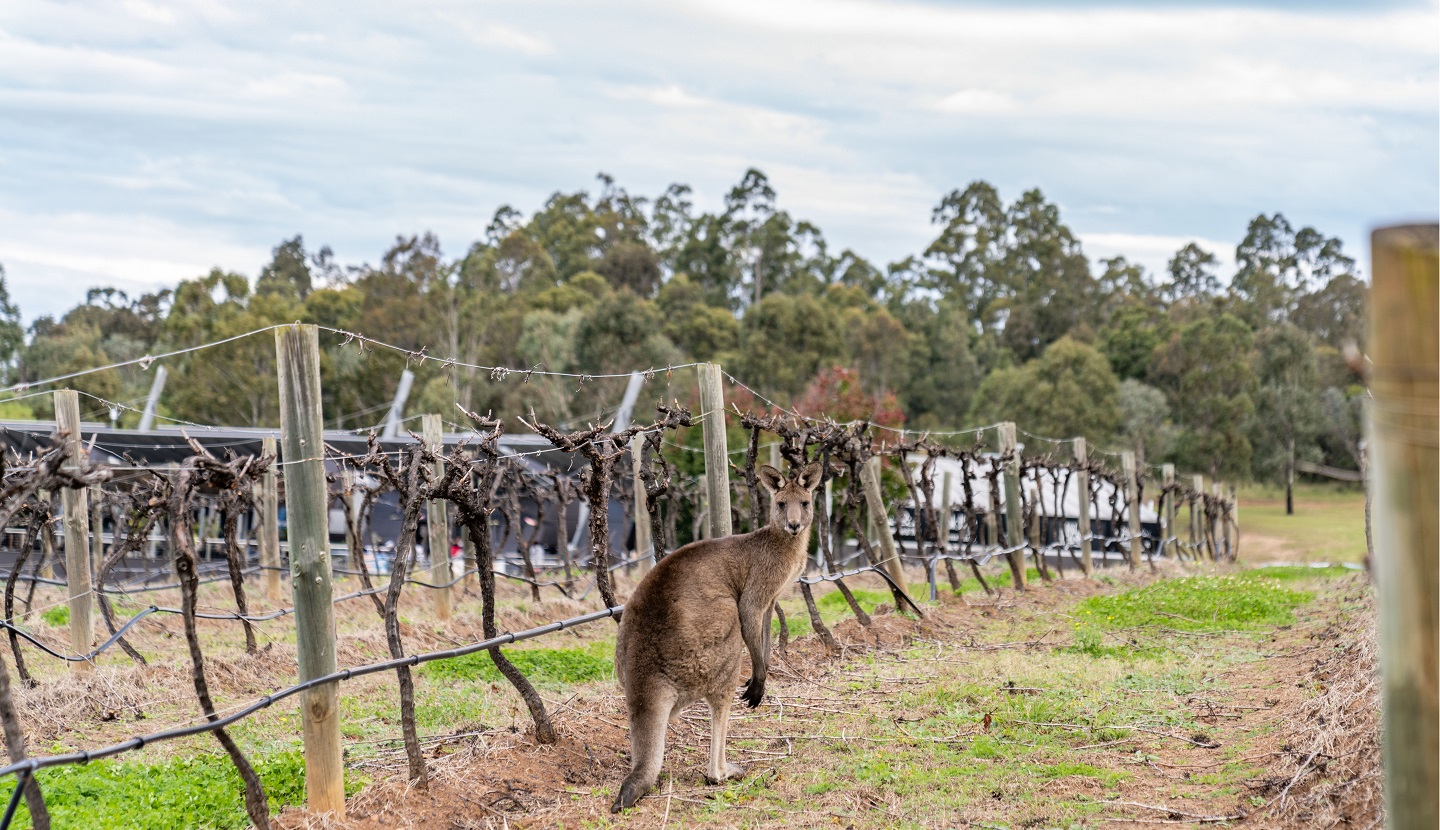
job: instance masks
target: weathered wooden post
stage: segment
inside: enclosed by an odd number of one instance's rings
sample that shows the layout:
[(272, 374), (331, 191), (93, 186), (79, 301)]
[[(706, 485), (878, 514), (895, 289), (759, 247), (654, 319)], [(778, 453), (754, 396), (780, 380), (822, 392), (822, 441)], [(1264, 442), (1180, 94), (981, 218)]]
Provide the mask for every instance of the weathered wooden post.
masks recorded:
[(1159, 551), (1160, 556), (1164, 557), (1169, 550), (1178, 562), (1179, 556), (1178, 535), (1175, 528), (1176, 513), (1175, 500), (1175, 494), (1172, 489), (1175, 478), (1175, 471), (1174, 464), (1162, 464), (1162, 484), (1164, 489), (1161, 540)]
[[(93, 645), (94, 630), (90, 556), (90, 521), (86, 488), (66, 488), (61, 491), (65, 539), (66, 583), (70, 618), (71, 650), (78, 655), (88, 653)], [(60, 390), (53, 393), (57, 430), (64, 433), (69, 464), (78, 468), (85, 460), (85, 453), (82, 445), (78, 393), (72, 390)], [(88, 660), (68, 663), (75, 671), (88, 671), (94, 667)]]
[[(1228, 560), (1229, 554), (1226, 543), (1226, 528), (1224, 524), (1224, 513), (1222, 508), (1211, 511), (1207, 518), (1211, 522), (1210, 533), (1215, 547), (1214, 558), (1218, 561), (1224, 559)], [(1224, 497), (1224, 490), (1222, 484), (1218, 481), (1212, 483), (1212, 495), (1216, 504), (1222, 504)]]
[(905, 585), (903, 569), (888, 522), (888, 514), (883, 499), (880, 480), (880, 469), (881, 461), (879, 456), (872, 456), (861, 468), (862, 485), (868, 513), (875, 518), (876, 529), (881, 551), (882, 560), (881, 564), (894, 582), (903, 589)]
[[(335, 672), (337, 663), (333, 609), (333, 588), (328, 535), (328, 490), (325, 479), (318, 332), (315, 326), (295, 324), (276, 329), (276, 340), (288, 537), (290, 545), (293, 596), (295, 605), (299, 677), (302, 682)], [(307, 805), (311, 811), (344, 817), (345, 810), (337, 683), (328, 683), (303, 692), (301, 706), (306, 777)]]
[(1140, 526), (1138, 491), (1138, 476), (1134, 452), (1124, 450), (1121, 454), (1122, 473), (1124, 480), (1128, 531), (1127, 556), (1129, 571), (1136, 571), (1139, 559), (1140, 547), (1143, 543)]
[[(433, 589), (436, 618), (442, 622), (452, 619), (450, 585), (454, 578), (451, 572), (449, 550), (446, 503), (439, 499), (430, 499), (426, 505), (427, 527), (427, 547), (431, 558), (430, 581), (438, 587)], [(443, 456), (444, 452), (441, 416), (437, 414), (424, 414), (422, 418), (422, 438), (427, 448), (439, 456)], [(514, 535), (517, 541), (517, 551), (521, 556), (528, 557), (530, 552), (518, 549), (523, 546), (523, 535), (516, 529)], [(434, 464), (433, 472), (437, 480), (443, 475), (443, 464), (437, 460)]]
[(708, 515), (707, 522), (708, 538), (718, 538), (731, 535), (732, 531), (725, 407), (721, 366), (713, 363), (703, 363), (698, 366), (705, 458), (705, 477)]
[(1437, 448), (1440, 420), (1437, 416), (1437, 351), (1437, 316), (1440, 245), (1440, 227), (1434, 224), (1380, 228), (1372, 234), (1372, 284), (1369, 307), (1372, 408), (1369, 428), (1371, 485), (1374, 489), (1374, 565), (1379, 599), (1386, 783), (1385, 791), (1389, 826), (1395, 830), (1430, 830), (1440, 824), (1436, 781), (1440, 779), (1437, 704), (1437, 554), (1440, 549), (1436, 504), (1440, 501), (1440, 471)]
[(1238, 549), (1240, 538), (1240, 530), (1238, 516), (1238, 487), (1232, 483), (1228, 488), (1228, 503), (1229, 531), (1231, 550), (1230, 556), (1233, 561), (1238, 559)]
[(89, 521), (90, 529), (90, 565), (93, 574), (104, 560), (103, 543), (102, 492), (100, 487), (91, 487), (88, 495), (90, 515)]
[(1088, 466), (1088, 450), (1085, 438), (1081, 437), (1073, 440), (1073, 454), (1077, 467), (1078, 508), (1077, 513), (1077, 531), (1080, 538), (1082, 571), (1088, 578), (1092, 573), (1093, 566), (1092, 557), (1090, 502), (1090, 478)]
[(1193, 553), (1197, 561), (1203, 561), (1206, 553), (1206, 542), (1204, 530), (1204, 477), (1200, 475), (1193, 475), (1191, 486), (1195, 494), (1190, 506), (1190, 516)]
[(263, 475), (259, 496), (260, 525), (258, 535), (258, 543), (263, 585), (269, 601), (277, 604), (282, 601), (281, 586), (281, 564), (278, 519), (279, 496), (278, 487), (278, 477), (279, 461), (276, 438), (272, 436), (264, 436), (262, 440), (262, 453), (274, 459)]
[(1024, 537), (1019, 480), (1021, 463), (1016, 434), (1016, 425), (1012, 422), (1006, 422), (999, 425), (1000, 452), (1012, 455), (1003, 472), (1006, 520), (1005, 547), (1012, 549), (1007, 557), (1012, 573), (1013, 584), (1019, 590), (1026, 590), (1026, 576), (1023, 546)]
[(634, 497), (635, 545), (639, 573), (643, 575), (650, 570), (654, 563), (654, 554), (651, 524), (645, 485), (641, 477), (643, 451), (645, 436), (637, 433), (632, 439), (630, 447), (631, 454)]

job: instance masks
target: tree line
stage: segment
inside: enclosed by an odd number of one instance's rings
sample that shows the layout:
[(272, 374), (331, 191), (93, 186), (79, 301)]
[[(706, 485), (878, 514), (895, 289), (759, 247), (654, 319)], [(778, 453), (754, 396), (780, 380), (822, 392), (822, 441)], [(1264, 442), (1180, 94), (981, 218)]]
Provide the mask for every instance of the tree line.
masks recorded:
[[(882, 266), (849, 249), (834, 251), (818, 227), (783, 210), (767, 176), (750, 169), (713, 213), (696, 209), (688, 186), (675, 184), (653, 199), (631, 194), (603, 173), (595, 189), (556, 193), (531, 217), (502, 205), (479, 238), (459, 257), (447, 257), (432, 233), (398, 237), (376, 264), (341, 265), (328, 247), (310, 251), (301, 236), (282, 241), (255, 279), (220, 269), (140, 297), (100, 286), (59, 318), (41, 317), (25, 330), (9, 296), (0, 292), (0, 360), (7, 384), (23, 383), (300, 320), (357, 332), (398, 347), (473, 364), (595, 375), (713, 360), (766, 399), (803, 411), (938, 431), (1012, 420), (1029, 433), (1066, 438), (1083, 434), (1100, 446), (1134, 448), (1149, 462), (1173, 461), (1182, 469), (1234, 478), (1283, 479), (1298, 458), (1355, 470), (1360, 446), (1360, 384), (1343, 355), (1363, 345), (1367, 286), (1339, 240), (1275, 214), (1254, 217), (1236, 248), (1234, 274), (1221, 275), (1215, 254), (1189, 243), (1156, 275), (1121, 256), (1092, 263), (1054, 205), (1036, 188), (1008, 203), (983, 180), (945, 195), (931, 213), (936, 236), (924, 251)], [(417, 372), (408, 412), (470, 410), (563, 423), (597, 417), (619, 397), (614, 385), (540, 375), (519, 379), (332, 339), (322, 356), (327, 427), (362, 428), (381, 422), (403, 368)], [(257, 336), (173, 360), (161, 414), (201, 423), (254, 426), (278, 423), (273, 342)], [(76, 378), (75, 389), (139, 408), (149, 387), (150, 372), (134, 366)], [(0, 404), (4, 417), (51, 417), (47, 396)], [(136, 413), (97, 406), (88, 417), (134, 426)]]

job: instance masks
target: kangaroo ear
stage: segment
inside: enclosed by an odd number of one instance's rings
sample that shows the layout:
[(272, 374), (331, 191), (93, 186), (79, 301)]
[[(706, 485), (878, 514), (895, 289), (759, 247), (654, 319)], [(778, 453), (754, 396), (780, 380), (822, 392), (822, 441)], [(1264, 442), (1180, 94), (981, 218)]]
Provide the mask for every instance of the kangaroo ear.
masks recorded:
[(807, 490), (812, 491), (818, 487), (821, 481), (823, 469), (821, 462), (813, 462), (800, 469), (796, 476), (796, 483)]
[(773, 494), (783, 488), (785, 481), (783, 476), (777, 468), (767, 464), (763, 464), (757, 470), (757, 475), (760, 482), (768, 492)]

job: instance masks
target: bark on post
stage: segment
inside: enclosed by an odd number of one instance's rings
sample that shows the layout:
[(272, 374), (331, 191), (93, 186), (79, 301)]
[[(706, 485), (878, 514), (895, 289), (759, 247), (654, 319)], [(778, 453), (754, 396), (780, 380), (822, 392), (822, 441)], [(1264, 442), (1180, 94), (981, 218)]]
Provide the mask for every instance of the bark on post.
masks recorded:
[(1143, 544), (1141, 536), (1138, 491), (1138, 474), (1134, 452), (1124, 450), (1121, 454), (1122, 472), (1124, 483), (1128, 531), (1127, 556), (1129, 571), (1135, 571), (1138, 565), (1140, 548)]
[(1092, 553), (1090, 505), (1090, 475), (1089, 471), (1086, 438), (1073, 439), (1073, 454), (1077, 469), (1077, 488), (1078, 494), (1077, 527), (1081, 549), (1081, 566), (1085, 576), (1089, 577), (1093, 571)]
[(1440, 498), (1437, 403), (1437, 351), (1437, 313), (1440, 254), (1440, 225), (1380, 228), (1373, 233), (1369, 355), (1373, 362), (1369, 383), (1373, 396), (1369, 429), (1371, 485), (1374, 489), (1375, 574), (1379, 595), (1386, 796), (1389, 826), (1395, 830), (1417, 830), (1440, 825), (1436, 783), (1440, 775), (1437, 705), (1437, 555), (1440, 546), (1436, 506)]
[(707, 501), (707, 538), (719, 538), (731, 535), (732, 529), (726, 420), (721, 368), (718, 364), (706, 363), (698, 366), (705, 458), (705, 477)]
[[(90, 556), (90, 521), (86, 488), (65, 488), (61, 491), (65, 533), (66, 582), (70, 620), (71, 651), (78, 655), (89, 653), (93, 644), (94, 630)], [(78, 393), (72, 390), (60, 390), (53, 393), (57, 430), (65, 434), (69, 465), (79, 468), (85, 457), (82, 445)], [(93, 666), (88, 660), (69, 663), (73, 670), (81, 672), (92, 670)]]
[(881, 560), (878, 564), (882, 565), (895, 584), (903, 588), (905, 584), (903, 570), (887, 520), (881, 528), (882, 517), (889, 517), (884, 503), (880, 485), (880, 456), (871, 456), (861, 469), (867, 512), (875, 521), (881, 549)]
[(1007, 556), (1014, 586), (1022, 592), (1026, 587), (1026, 577), (1023, 546), (1024, 534), (1022, 526), (1021, 499), (1019, 486), (1020, 468), (1020, 457), (1016, 435), (1016, 426), (1012, 421), (999, 425), (1000, 451), (1003, 457), (1007, 452), (1010, 456), (1004, 467), (1004, 507), (1006, 515), (1006, 529), (1004, 547), (1012, 549)]
[[(337, 665), (333, 608), (333, 588), (328, 535), (328, 490), (325, 479), (318, 336), (316, 326), (297, 324), (276, 329), (276, 338), (284, 473), (300, 681), (305, 681), (334, 672)], [(328, 683), (304, 692), (301, 704), (308, 808), (315, 813), (330, 813), (343, 818), (345, 810), (337, 683)]]
[[(271, 463), (266, 469), (262, 477), (259, 501), (260, 525), (258, 535), (258, 543), (263, 585), (268, 600), (273, 604), (278, 604), (282, 601), (280, 549), (278, 519), (279, 496), (277, 463)], [(265, 436), (262, 440), (262, 454), (278, 460), (277, 442), (274, 436)]]
[[(426, 545), (431, 559), (430, 580), (437, 587), (432, 589), (434, 596), (434, 609), (437, 620), (443, 622), (451, 620), (451, 600), (449, 583), (453, 580), (450, 565), (446, 502), (434, 498), (426, 505), (427, 531)], [(422, 437), (426, 447), (438, 458), (444, 455), (441, 415), (436, 414), (422, 415)], [(439, 480), (443, 475), (443, 463), (437, 460), (433, 465), (434, 480)], [(521, 555), (529, 555), (522, 550)], [(517, 541), (517, 546), (523, 545)]]

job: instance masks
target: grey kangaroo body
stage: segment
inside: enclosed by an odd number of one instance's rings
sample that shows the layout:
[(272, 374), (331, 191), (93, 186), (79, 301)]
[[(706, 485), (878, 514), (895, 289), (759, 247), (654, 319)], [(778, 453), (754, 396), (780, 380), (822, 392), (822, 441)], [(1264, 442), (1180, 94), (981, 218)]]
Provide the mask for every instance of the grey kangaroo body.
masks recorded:
[(663, 760), (666, 726), (692, 703), (705, 699), (711, 710), (712, 734), (706, 777), (714, 783), (740, 773), (742, 768), (725, 762), (725, 738), (732, 697), (743, 671), (747, 650), (752, 674), (741, 697), (752, 709), (763, 699), (770, 649), (771, 609), (778, 596), (804, 569), (813, 513), (810, 499), (822, 472), (819, 464), (810, 464), (788, 481), (775, 467), (761, 466), (758, 477), (771, 496), (771, 524), (755, 532), (690, 543), (666, 557), (642, 580), (625, 606), (616, 646), (616, 671), (626, 697), (630, 726), (632, 770), (622, 785), (611, 811), (632, 807), (656, 782)]

